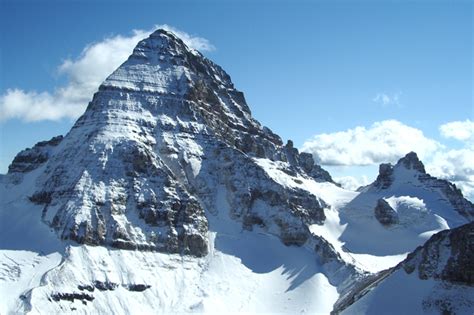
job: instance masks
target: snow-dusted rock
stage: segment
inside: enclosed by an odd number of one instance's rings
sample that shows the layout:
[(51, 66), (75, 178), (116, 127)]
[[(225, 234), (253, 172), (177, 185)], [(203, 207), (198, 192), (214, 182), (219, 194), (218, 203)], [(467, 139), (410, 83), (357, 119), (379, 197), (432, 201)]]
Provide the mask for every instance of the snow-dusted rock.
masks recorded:
[(382, 225), (389, 226), (395, 224), (397, 224), (399, 221), (398, 217), (398, 213), (391, 207), (389, 203), (382, 198), (378, 199), (377, 204), (374, 210), (375, 217)]
[(416, 270), (421, 280), (434, 279), (443, 280), (452, 283), (462, 284), (474, 287), (474, 222), (470, 223), (453, 229), (440, 232), (431, 237), (424, 245), (417, 248), (413, 253), (409, 254), (407, 258), (401, 265), (406, 272), (410, 274)]
[[(416, 152), (410, 152), (405, 157), (401, 158), (395, 166), (388, 164), (381, 164), (379, 168), (379, 174), (376, 180), (370, 188), (380, 190), (389, 190), (393, 186), (400, 185), (400, 182), (404, 182), (407, 184), (416, 185), (415, 180), (419, 181), (419, 186), (423, 186), (424, 189), (439, 194), (441, 198), (449, 202), (451, 207), (461, 215), (465, 217), (468, 221), (474, 220), (474, 206), (469, 200), (465, 199), (460, 190), (453, 184), (448, 181), (436, 178), (426, 173), (423, 163), (418, 158)], [(396, 178), (398, 183), (393, 184)]]
[(11, 173), (22, 173), (29, 172), (37, 168), (48, 160), (51, 153), (51, 148), (56, 146), (62, 141), (63, 137), (62, 136), (54, 137), (48, 141), (42, 141), (36, 144), (33, 148), (29, 148), (24, 150), (17, 154), (12, 162), (9, 167), (8, 172)]
[[(393, 181), (393, 176), (392, 178), (393, 172), (393, 167), (391, 164), (387, 163), (381, 163), (379, 167), (379, 173), (377, 178), (373, 185), (374, 186), (381, 189), (386, 189), (390, 187)], [(362, 190), (364, 189), (360, 189), (358, 190)]]

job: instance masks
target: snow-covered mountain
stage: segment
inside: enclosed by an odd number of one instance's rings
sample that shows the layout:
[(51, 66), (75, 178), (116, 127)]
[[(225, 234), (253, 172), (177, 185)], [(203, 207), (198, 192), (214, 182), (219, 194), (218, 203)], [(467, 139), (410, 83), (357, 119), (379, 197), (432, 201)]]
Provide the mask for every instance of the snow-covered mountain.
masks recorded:
[(290, 140), (285, 146), (281, 138), (253, 119), (243, 94), (234, 87), (230, 78), (222, 69), (167, 31), (158, 30), (139, 43), (128, 60), (105, 80), (84, 113), (66, 136), (44, 141), (18, 154), (1, 180), (0, 191), (0, 313), (112, 313), (263, 312), (328, 314), (336, 301), (372, 279), (375, 272), (395, 266), (437, 231), (467, 223), (474, 217), (473, 207), (452, 184), (430, 177), (412, 153), (393, 166), (383, 166), (376, 182), (359, 192), (346, 191), (335, 184), (328, 173), (315, 163), (310, 154), (298, 152)]
[(432, 235), (442, 230), (456, 227), (474, 220), (474, 207), (472, 203), (463, 197), (462, 192), (452, 184), (444, 180), (436, 179), (425, 172), (424, 166), (415, 153), (411, 152), (399, 160), (396, 165), (380, 164), (379, 174), (374, 183), (360, 189), (360, 193), (343, 208), (340, 213), (343, 222), (348, 224), (340, 239), (351, 252), (377, 255), (378, 256), (395, 255), (409, 252), (426, 241)]

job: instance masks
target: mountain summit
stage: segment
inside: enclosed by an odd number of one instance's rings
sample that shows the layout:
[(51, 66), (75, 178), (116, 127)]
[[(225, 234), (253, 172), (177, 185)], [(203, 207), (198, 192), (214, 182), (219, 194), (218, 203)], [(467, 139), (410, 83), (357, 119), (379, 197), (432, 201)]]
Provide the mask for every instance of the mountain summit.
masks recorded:
[(474, 218), (474, 206), (470, 201), (464, 198), (460, 190), (450, 182), (433, 177), (426, 172), (423, 164), (414, 152), (410, 152), (395, 164), (380, 164), (378, 178), (371, 184), (359, 189), (359, 194), (340, 210), (342, 221), (349, 223), (340, 239), (344, 241), (346, 247), (357, 253), (371, 253), (378, 256), (405, 254), (427, 241), (430, 236), (442, 230), (453, 228), (471, 222)]
[(415, 152), (411, 152), (402, 158), (393, 166), (390, 164), (381, 164), (379, 168), (379, 174), (376, 180), (369, 189), (364, 190), (381, 191), (395, 189), (399, 186), (413, 186), (413, 189), (420, 188), (433, 193), (439, 195), (439, 199), (444, 199), (449, 203), (449, 207), (452, 207), (456, 212), (470, 221), (474, 220), (474, 206), (469, 200), (465, 199), (461, 191), (453, 184), (445, 180), (439, 179), (432, 176), (427, 173), (423, 164), (419, 159)]

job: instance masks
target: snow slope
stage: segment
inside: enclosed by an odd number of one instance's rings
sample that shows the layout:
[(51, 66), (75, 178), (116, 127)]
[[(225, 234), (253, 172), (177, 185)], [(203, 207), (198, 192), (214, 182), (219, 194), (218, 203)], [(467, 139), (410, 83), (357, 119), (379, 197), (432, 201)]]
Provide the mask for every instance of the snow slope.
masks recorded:
[(431, 237), (424, 245), (419, 247), (404, 260), (401, 264), (364, 285), (358, 288), (353, 294), (353, 299), (342, 299), (338, 301), (335, 313), (350, 314), (474, 314), (474, 221), (460, 227), (438, 233)]
[(34, 188), (35, 178), (41, 170), (37, 170), (25, 176), (25, 183), (31, 184), (21, 186), (9, 184), (4, 181), (5, 177), (1, 178), (0, 193), (1, 200), (0, 211), (0, 296), (2, 296), (0, 307), (0, 314), (19, 313), (21, 308), (21, 302), (19, 298), (41, 284), (42, 278), (47, 272), (56, 267), (62, 262), (64, 251), (64, 245), (41, 219), (41, 207), (33, 205), (28, 201), (27, 197)]
[[(373, 273), (393, 267), (406, 258), (407, 254), (428, 239), (432, 234), (449, 227), (442, 215), (448, 218), (456, 218), (451, 220), (453, 227), (469, 221), (456, 213), (450, 206), (447, 211), (444, 207), (445, 200), (441, 200), (438, 195), (434, 195), (421, 184), (416, 188), (409, 182), (400, 179), (388, 190), (372, 190), (368, 188), (363, 193), (349, 191), (327, 182), (318, 182), (303, 176), (294, 177), (284, 171), (286, 166), (284, 162), (276, 162), (265, 159), (257, 159), (257, 163), (276, 181), (288, 187), (296, 187), (304, 189), (326, 201), (327, 206), (324, 210), (326, 219), (322, 225), (316, 224), (310, 226), (311, 232), (328, 240), (344, 261), (353, 264), (362, 270)], [(387, 199), (400, 213), (402, 220), (399, 225), (387, 229), (374, 218), (374, 208), (377, 200), (385, 196), (393, 196)], [(428, 209), (421, 198), (432, 198)], [(417, 197), (405, 196), (406, 192)], [(431, 214), (432, 212), (441, 214)]]

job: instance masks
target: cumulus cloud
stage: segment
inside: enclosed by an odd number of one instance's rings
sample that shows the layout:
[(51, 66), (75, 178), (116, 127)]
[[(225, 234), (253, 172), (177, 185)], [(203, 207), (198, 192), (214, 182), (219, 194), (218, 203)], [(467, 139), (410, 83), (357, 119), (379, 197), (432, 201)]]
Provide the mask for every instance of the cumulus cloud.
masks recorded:
[(376, 165), (389, 162), (393, 163), (410, 151), (415, 151), (424, 163), (427, 171), (433, 176), (448, 180), (456, 184), (467, 198), (474, 200), (474, 166), (473, 125), (470, 120), (450, 122), (442, 125), (439, 129), (442, 136), (465, 141), (464, 147), (460, 149), (450, 149), (433, 139), (428, 138), (419, 130), (395, 120), (387, 120), (385, 121), (377, 122), (368, 127), (361, 126), (344, 131), (317, 135), (303, 144), (302, 150), (313, 154), (317, 163), (327, 167), (349, 166), (347, 174), (334, 178), (345, 188), (353, 190), (368, 183), (367, 178), (351, 175), (350, 169), (357, 170), (356, 174), (361, 174), (361, 166)]
[(474, 141), (474, 122), (468, 119), (464, 121), (455, 121), (444, 124), (439, 127), (440, 132), (443, 137), (447, 138), (451, 138), (462, 141)]
[(73, 118), (78, 116), (84, 111), (84, 107), (88, 100), (82, 96), (74, 95), (75, 94), (69, 86), (58, 90), (53, 94), (46, 92), (25, 91), (17, 89), (8, 89), (6, 93), (0, 97), (0, 121), (12, 118), (19, 118), (25, 121), (52, 120), (58, 120), (62, 118), (69, 117)]
[(66, 75), (67, 82), (65, 86), (56, 88), (52, 93), (48, 92), (25, 91), (20, 89), (8, 89), (4, 95), (0, 96), (0, 120), (5, 120), (13, 118), (18, 118), (25, 121), (56, 120), (64, 118), (76, 118), (83, 113), (93, 94), (101, 83), (112, 72), (129, 56), (137, 42), (147, 36), (149, 32), (141, 30), (136, 30), (129, 36), (117, 35), (86, 46), (78, 58), (65, 60), (58, 68), (59, 75)]
[(399, 98), (401, 94), (402, 93), (395, 93), (391, 95), (383, 92), (382, 93), (378, 93), (372, 100), (374, 102), (380, 104), (384, 106), (395, 105), (400, 105)]
[(160, 25), (156, 25), (154, 29), (164, 29), (173, 33), (179, 37), (188, 47), (195, 49), (202, 52), (213, 51), (216, 49), (214, 45), (211, 44), (209, 40), (198, 36), (192, 35), (186, 32), (180, 30), (172, 26), (165, 24)]
[(369, 128), (362, 126), (344, 131), (332, 133), (325, 133), (317, 135), (303, 144), (302, 151), (312, 153), (318, 163), (324, 165), (337, 166), (335, 165), (360, 166), (377, 164), (387, 162), (395, 162), (407, 153), (411, 151), (416, 151), (421, 158), (428, 156), (442, 147), (442, 145), (436, 141), (426, 137), (421, 130), (406, 125), (396, 120), (386, 120), (372, 124)]
[(108, 75), (124, 62), (131, 53), (137, 42), (146, 37), (154, 30), (160, 28), (173, 32), (179, 37), (191, 48), (203, 51), (211, 51), (216, 48), (205, 38), (194, 36), (168, 25), (156, 25), (153, 30), (134, 30), (129, 36), (118, 35), (112, 36), (86, 46), (77, 58), (64, 60), (58, 68), (58, 73), (66, 77), (66, 86), (58, 87), (52, 92), (45, 91), (41, 92), (30, 91), (14, 88), (8, 89), (0, 98), (0, 121), (16, 118), (26, 121), (55, 120), (66, 118), (74, 119), (83, 113), (93, 94)]
[(455, 183), (463, 192), (465, 196), (469, 197), (473, 201), (474, 193), (474, 149), (464, 148), (463, 149), (442, 151), (436, 153), (431, 161), (427, 165), (426, 169), (431, 175), (448, 180)]
[(355, 191), (359, 188), (366, 185), (370, 184), (369, 180), (368, 180), (367, 176), (356, 177), (354, 176), (342, 176), (340, 177), (336, 177), (335, 176), (334, 181), (340, 184), (345, 189)]

